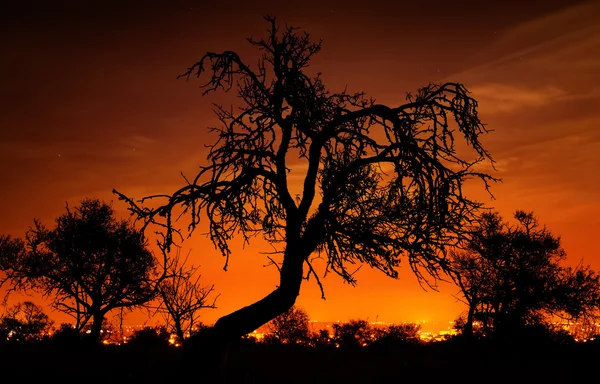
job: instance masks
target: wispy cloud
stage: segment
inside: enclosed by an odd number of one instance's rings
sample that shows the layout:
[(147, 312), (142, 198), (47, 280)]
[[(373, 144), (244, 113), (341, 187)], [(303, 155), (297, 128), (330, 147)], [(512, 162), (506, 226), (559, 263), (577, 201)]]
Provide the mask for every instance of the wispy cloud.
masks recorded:
[(472, 64), (459, 73), (455, 73), (451, 78), (468, 84), (475, 94), (482, 98), (482, 108), (487, 108), (487, 113), (503, 113), (519, 110), (523, 107), (532, 107), (546, 105), (553, 102), (591, 99), (600, 100), (600, 24), (597, 19), (600, 14), (600, 0), (575, 6), (520, 24), (502, 32), (497, 40), (486, 47), (475, 57), (471, 59)]
[(453, 75), (448, 79), (465, 83), (479, 103), (483, 119), (494, 132), (485, 140), (497, 163), (498, 175), (504, 182), (493, 187), (492, 191), (497, 199), (491, 204), (508, 212), (518, 209), (533, 210), (549, 224), (554, 219), (554, 229), (572, 243), (573, 249), (577, 249), (587, 233), (597, 232), (598, 226), (590, 225), (590, 215), (600, 209), (600, 24), (600, 0), (569, 7), (558, 12), (524, 22), (497, 34), (501, 36), (481, 52), (464, 71)]
[(498, 113), (503, 112), (507, 113), (526, 108), (543, 106), (553, 102), (565, 99), (566, 93), (562, 90), (554, 86), (548, 86), (537, 88), (523, 86), (493, 83), (472, 86), (471, 90), (474, 96), (479, 102), (484, 112), (489, 113)]
[(480, 52), (472, 61), (480, 63), (467, 69), (465, 73), (486, 72), (506, 65), (510, 66), (521, 65), (526, 62), (534, 62), (547, 67), (550, 61), (538, 59), (557, 59), (562, 57), (570, 59), (563, 62), (555, 62), (559, 65), (587, 66), (598, 61), (600, 54), (593, 55), (594, 49), (598, 46), (600, 35), (600, 25), (597, 20), (600, 13), (600, 1), (594, 1), (567, 8), (563, 10), (528, 21), (499, 33), (499, 38)]

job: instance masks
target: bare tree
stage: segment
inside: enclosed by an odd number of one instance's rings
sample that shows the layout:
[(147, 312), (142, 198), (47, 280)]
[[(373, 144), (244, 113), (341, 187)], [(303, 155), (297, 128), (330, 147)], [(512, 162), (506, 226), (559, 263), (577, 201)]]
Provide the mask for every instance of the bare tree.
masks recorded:
[(158, 290), (160, 303), (156, 309), (164, 318), (168, 332), (175, 333), (182, 344), (184, 343), (185, 335), (191, 333), (199, 318), (199, 310), (207, 308), (216, 308), (216, 302), (218, 295), (209, 301), (209, 297), (214, 291), (214, 285), (206, 286), (201, 286), (200, 283), (201, 276), (198, 272), (198, 267), (193, 265), (189, 266), (187, 264), (189, 253), (182, 261), (180, 257), (180, 248), (178, 248), (175, 258), (169, 262), (167, 276), (161, 283)]
[[(198, 174), (173, 194), (149, 196), (137, 201), (115, 190), (120, 199), (127, 201), (133, 214), (147, 225), (153, 223), (163, 228), (167, 248), (185, 230), (174, 223), (180, 217), (189, 217), (189, 234), (206, 219), (211, 240), (224, 256), (226, 270), (231, 253), (229, 242), (236, 234), (248, 242), (252, 236), (261, 235), (276, 248), (277, 256), (272, 258), (279, 271), (279, 285), (267, 296), (218, 320), (212, 330), (214, 338), (228, 342), (252, 331), (289, 309), (295, 302), (303, 279), (313, 276), (322, 288), (312, 257), (321, 256), (326, 262), (325, 273), (333, 272), (352, 284), (357, 283), (353, 274), (355, 264), (364, 263), (396, 279), (399, 262), (404, 258), (420, 279), (438, 278), (445, 269), (446, 247), (455, 245), (463, 237), (463, 223), (475, 217), (481, 204), (463, 195), (463, 185), (470, 179), (480, 179), (486, 189), (493, 178), (476, 167), (483, 162), (494, 163), (479, 139), (487, 130), (478, 117), (477, 103), (459, 83), (431, 84), (408, 96), (405, 104), (394, 106), (379, 104), (362, 93), (329, 92), (319, 74), (309, 75), (309, 63), (322, 46), (321, 42), (313, 42), (308, 34), (291, 27), (280, 29), (274, 18), (266, 17), (270, 27), (266, 38), (247, 40), (263, 54), (254, 70), (234, 52), (207, 53), (179, 77), (207, 76), (203, 93), (235, 89), (242, 106), (238, 109), (215, 106), (221, 126), (213, 129), (218, 139), (210, 148), (207, 165), (202, 166)], [(294, 195), (288, 177), (291, 171), (303, 174), (302, 192)], [(457, 150), (458, 142), (461, 146), (461, 156)]]
[(102, 325), (105, 315), (113, 309), (138, 307), (155, 296), (157, 285), (164, 276), (164, 270), (149, 250), (143, 234), (124, 220), (116, 220), (111, 206), (96, 199), (85, 199), (72, 211), (67, 205), (67, 212), (57, 218), (55, 229), (49, 229), (36, 220), (33, 227), (27, 232), (25, 241), (0, 235), (0, 270), (5, 274), (0, 281), (0, 285), (9, 284), (9, 290), (35, 290), (52, 299), (53, 306), (58, 310), (75, 317), (77, 330), (82, 330), (91, 319), (90, 335), (92, 340), (100, 341)]

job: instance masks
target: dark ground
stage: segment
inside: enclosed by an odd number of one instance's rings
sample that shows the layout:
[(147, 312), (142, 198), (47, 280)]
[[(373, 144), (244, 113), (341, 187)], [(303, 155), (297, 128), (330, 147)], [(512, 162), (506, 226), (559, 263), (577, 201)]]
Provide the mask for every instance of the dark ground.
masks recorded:
[(227, 367), (221, 378), (204, 378), (201, 361), (190, 359), (184, 364), (182, 349), (160, 345), (83, 347), (79, 346), (64, 347), (45, 343), (0, 346), (0, 378), (3, 383), (22, 382), (113, 382), (170, 383), (179, 382), (258, 383), (459, 383), (591, 383), (600, 381), (598, 369), (600, 354), (600, 343), (582, 343), (567, 345), (524, 345), (502, 346), (483, 344), (468, 345), (457, 340), (423, 345), (407, 345), (350, 349), (322, 347), (318, 348), (242, 343), (232, 347)]

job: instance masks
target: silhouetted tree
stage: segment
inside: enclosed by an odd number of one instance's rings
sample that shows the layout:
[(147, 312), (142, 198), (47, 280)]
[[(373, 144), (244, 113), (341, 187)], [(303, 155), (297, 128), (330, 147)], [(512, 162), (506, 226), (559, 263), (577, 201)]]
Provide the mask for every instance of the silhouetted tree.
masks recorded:
[(55, 229), (48, 229), (37, 220), (27, 233), (24, 241), (4, 236), (0, 237), (0, 270), (6, 274), (0, 282), (10, 284), (11, 290), (21, 289), (38, 291), (51, 299), (55, 308), (76, 318), (76, 327), (80, 330), (91, 320), (91, 339), (100, 340), (102, 322), (108, 312), (118, 308), (130, 308), (142, 305), (155, 296), (157, 284), (160, 280), (157, 261), (148, 249), (144, 235), (126, 221), (116, 220), (112, 207), (96, 199), (86, 199), (72, 211), (67, 205), (67, 213), (58, 217)]
[(40, 340), (45, 337), (47, 337), (52, 329), (53, 321), (44, 312), (42, 308), (30, 301), (25, 301), (8, 308), (5, 314), (0, 317), (0, 341), (29, 341)]
[[(270, 27), (266, 38), (248, 41), (263, 54), (253, 69), (234, 52), (208, 53), (179, 77), (207, 76), (203, 95), (212, 91), (236, 89), (241, 105), (239, 109), (215, 107), (221, 126), (213, 129), (218, 137), (208, 153), (208, 162), (192, 180), (171, 195), (150, 196), (138, 202), (117, 191), (118, 196), (129, 203), (131, 211), (137, 218), (164, 227), (164, 243), (167, 248), (182, 231), (173, 223), (180, 217), (190, 217), (189, 233), (206, 219), (211, 240), (226, 258), (225, 269), (231, 254), (229, 240), (238, 234), (246, 241), (259, 233), (276, 248), (279, 259), (272, 259), (279, 272), (279, 283), (275, 290), (255, 303), (220, 318), (213, 327), (215, 338), (229, 342), (256, 329), (289, 309), (295, 302), (303, 279), (313, 275), (322, 288), (310, 255), (321, 254), (326, 262), (325, 273), (333, 271), (349, 283), (356, 283), (352, 269), (356, 263), (364, 263), (396, 279), (399, 262), (404, 257), (418, 277), (437, 276), (444, 269), (445, 249), (462, 238), (464, 222), (476, 215), (480, 204), (463, 195), (463, 183), (473, 178), (482, 180), (486, 188), (492, 177), (475, 169), (478, 164), (492, 160), (479, 139), (487, 130), (478, 117), (477, 103), (459, 83), (431, 84), (408, 96), (405, 104), (393, 106), (378, 104), (363, 93), (329, 92), (319, 74), (311, 74), (308, 69), (310, 61), (323, 45), (291, 27), (279, 28), (274, 18), (266, 17)], [(303, 177), (299, 189), (290, 182), (290, 173)], [(165, 198), (157, 205), (145, 205), (146, 199)], [(465, 150), (458, 154), (455, 143)]]
[(600, 275), (589, 266), (580, 264), (576, 267), (567, 267), (560, 270), (558, 287), (556, 295), (557, 309), (564, 313), (572, 320), (590, 323), (596, 323), (599, 318), (600, 302)]
[(419, 334), (422, 327), (418, 324), (412, 323), (404, 323), (402, 324), (393, 324), (383, 328), (379, 328), (375, 330), (375, 343), (380, 344), (393, 345), (414, 343), (418, 343), (420, 340)]
[(269, 332), (280, 342), (284, 344), (304, 344), (309, 342), (311, 334), (310, 335), (309, 315), (304, 309), (294, 305), (287, 311), (276, 317), (267, 324)]
[(522, 330), (528, 325), (542, 324), (550, 316), (576, 318), (596, 312), (600, 304), (600, 283), (597, 274), (587, 268), (566, 268), (560, 265), (566, 255), (560, 244), (560, 239), (539, 224), (538, 219), (531, 213), (517, 211), (514, 216), (517, 224), (511, 225), (503, 221), (499, 213), (485, 213), (475, 227), (464, 249), (453, 252), (453, 266), (455, 279), (469, 307), (467, 317), (461, 322), (465, 336), (473, 336), (473, 324), (476, 320), (481, 322), (480, 334), (485, 335), (493, 334), (501, 338)]
[(199, 336), (204, 334), (210, 331), (212, 327), (203, 323), (199, 322), (191, 329), (190, 334), (192, 336)]
[(373, 328), (368, 322), (367, 320), (358, 320), (354, 319), (344, 323), (333, 324), (334, 335), (333, 333), (333, 341), (341, 347), (361, 347), (370, 345), (376, 338), (375, 330)]
[(194, 327), (198, 322), (200, 310), (206, 308), (216, 308), (216, 301), (218, 296), (209, 301), (209, 296), (214, 292), (214, 285), (206, 286), (200, 286), (200, 280), (201, 276), (198, 272), (198, 267), (194, 266), (187, 266), (187, 257), (181, 261), (180, 256), (180, 250), (178, 249), (175, 258), (169, 261), (167, 268), (167, 276), (160, 284), (158, 290), (160, 303), (156, 309), (156, 311), (163, 315), (168, 331), (176, 334), (180, 343), (184, 344), (185, 334), (191, 334)]

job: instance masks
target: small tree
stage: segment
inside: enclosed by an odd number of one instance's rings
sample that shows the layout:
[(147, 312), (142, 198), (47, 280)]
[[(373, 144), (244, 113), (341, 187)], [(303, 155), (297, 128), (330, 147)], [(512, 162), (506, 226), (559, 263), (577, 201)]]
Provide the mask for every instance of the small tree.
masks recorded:
[(420, 340), (419, 334), (421, 330), (421, 325), (412, 323), (406, 323), (402, 324), (393, 324), (381, 329), (377, 329), (375, 333), (376, 335), (376, 343), (381, 344), (390, 344), (394, 345), (399, 344), (403, 344), (418, 343)]
[(209, 302), (209, 296), (214, 292), (214, 285), (206, 286), (200, 286), (200, 280), (201, 276), (198, 272), (198, 267), (194, 266), (186, 266), (188, 257), (183, 260), (180, 259), (180, 249), (178, 248), (175, 258), (169, 261), (167, 268), (167, 276), (160, 284), (158, 289), (160, 304), (156, 309), (163, 317), (165, 321), (167, 330), (177, 335), (179, 342), (183, 344), (185, 339), (186, 334), (190, 334), (194, 328), (198, 323), (199, 315), (199, 310), (207, 308), (216, 308), (216, 302), (218, 295)]
[[(502, 234), (504, 229), (501, 217), (498, 213), (485, 213), (481, 218), (479, 222), (475, 224), (470, 237), (464, 240), (463, 248), (452, 252), (452, 265), (454, 280), (459, 287), (465, 302), (468, 306), (467, 316), (461, 316), (457, 321), (457, 326), (462, 327), (463, 334), (469, 338), (473, 336), (474, 332), (473, 326), (476, 319), (484, 326), (478, 328), (478, 333), (484, 333), (489, 329), (488, 322), (493, 293), (492, 290), (495, 285), (496, 273), (493, 259), (500, 259), (499, 252), (508, 247), (507, 240)], [(492, 258), (491, 262), (487, 262), (487, 255)]]
[(143, 234), (127, 222), (116, 220), (112, 207), (96, 199), (86, 199), (72, 211), (67, 205), (67, 213), (57, 217), (55, 229), (48, 229), (37, 220), (27, 233), (24, 241), (0, 235), (0, 270), (6, 274), (0, 281), (0, 285), (10, 284), (10, 290), (22, 289), (38, 291), (50, 299), (55, 308), (74, 317), (77, 329), (81, 331), (91, 318), (91, 338), (99, 342), (103, 319), (113, 309), (138, 307), (155, 296), (157, 284), (162, 280), (157, 268), (157, 261), (149, 250)]
[(302, 308), (293, 305), (289, 310), (278, 316), (270, 322), (268, 324), (268, 330), (277, 340), (284, 344), (304, 344), (309, 342), (311, 334), (310, 332), (309, 317), (308, 313)]
[(333, 326), (334, 333), (333, 336), (333, 341), (341, 347), (361, 347), (370, 345), (376, 338), (375, 330), (373, 328), (368, 322), (367, 320), (354, 319), (345, 323), (335, 324)]
[(576, 268), (570, 267), (562, 268), (558, 276), (558, 287), (556, 291), (556, 310), (560, 311), (571, 320), (586, 323), (596, 323), (600, 317), (600, 275), (589, 266), (579, 264)]
[[(492, 160), (479, 139), (487, 130), (478, 117), (477, 103), (461, 83), (431, 84), (408, 96), (406, 103), (393, 106), (378, 104), (363, 93), (329, 92), (319, 74), (310, 74), (309, 64), (322, 45), (291, 26), (280, 29), (274, 18), (266, 17), (270, 27), (265, 39), (248, 41), (262, 54), (256, 67), (251, 67), (234, 52), (207, 53), (183, 74), (184, 78), (207, 76), (204, 94), (218, 90), (235, 90), (241, 103), (240, 109), (215, 107), (221, 126), (212, 130), (218, 135), (208, 154), (208, 164), (201, 167), (199, 173), (171, 195), (156, 195), (148, 198), (165, 198), (157, 205), (147, 206), (116, 191), (120, 198), (128, 202), (132, 213), (148, 225), (153, 223), (165, 229), (164, 245), (169, 248), (180, 228), (174, 223), (181, 213), (190, 213), (190, 232), (206, 219), (211, 240), (226, 258), (225, 269), (231, 253), (229, 242), (237, 234), (246, 241), (259, 233), (276, 248), (279, 283), (275, 290), (256, 302), (219, 319), (213, 327), (214, 339), (227, 343), (251, 332), (289, 309), (296, 302), (302, 280), (312, 276), (321, 284), (310, 255), (322, 254), (326, 263), (325, 272), (335, 272), (350, 284), (356, 282), (353, 272), (355, 264), (363, 263), (395, 278), (401, 260), (405, 258), (418, 277), (437, 276), (445, 269), (445, 250), (462, 238), (464, 223), (477, 215), (480, 204), (463, 195), (463, 185), (468, 179), (480, 179), (487, 186), (490, 176), (477, 170), (477, 165)], [(301, 192), (295, 194), (289, 178), (291, 169), (302, 174)], [(455, 145), (460, 142), (465, 150), (459, 155)]]
[(165, 327), (153, 327), (147, 326), (145, 327), (134, 331), (133, 335), (128, 339), (127, 343), (130, 347), (141, 348), (148, 348), (165, 347), (169, 345), (170, 334)]
[(7, 309), (6, 313), (0, 317), (0, 341), (30, 341), (39, 340), (48, 336), (52, 329), (53, 321), (44, 313), (42, 308), (30, 301), (26, 301), (17, 304)]

